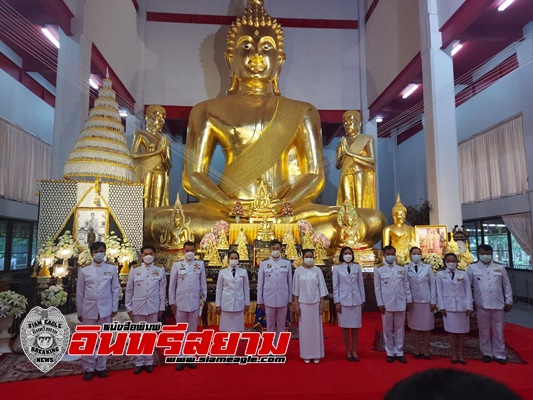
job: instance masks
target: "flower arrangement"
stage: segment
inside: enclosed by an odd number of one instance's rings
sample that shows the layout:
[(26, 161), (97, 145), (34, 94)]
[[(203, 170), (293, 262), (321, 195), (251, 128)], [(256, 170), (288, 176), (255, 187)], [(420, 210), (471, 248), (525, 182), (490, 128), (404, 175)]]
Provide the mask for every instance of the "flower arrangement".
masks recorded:
[(117, 237), (114, 231), (111, 231), (110, 234), (105, 241), (106, 247), (106, 253), (107, 259), (111, 262), (115, 262), (118, 257), (119, 257), (121, 248), (121, 239)]
[(65, 304), (67, 300), (67, 293), (62, 287), (54, 285), (45, 290), (41, 294), (41, 305), (44, 307), (48, 307), (52, 306), (56, 307), (61, 306)]
[(444, 266), (442, 258), (437, 254), (435, 253), (429, 253), (424, 260), (424, 262), (432, 267), (434, 272), (436, 272)]
[(319, 245), (323, 247), (324, 249), (328, 249), (331, 243), (329, 239), (328, 239), (326, 235), (320, 232), (316, 232), (313, 237), (313, 241), (315, 245)]
[(39, 266), (47, 265), (49, 266), (53, 265), (56, 260), (56, 252), (57, 250), (51, 237), (49, 237), (39, 250), (36, 258)]
[(306, 220), (300, 220), (297, 222), (300, 232), (300, 233), (304, 233), (308, 232), (312, 235), (314, 232), (312, 225)]
[(6, 291), (0, 293), (0, 317), (6, 317), (10, 316), (19, 317), (26, 311), (27, 303), (27, 298), (22, 295), (10, 290)]
[(92, 257), (89, 249), (86, 249), (80, 253), (78, 257), (78, 264), (81, 266), (89, 265), (92, 261)]
[(223, 220), (218, 220), (214, 228), (213, 232), (217, 238), (221, 236), (221, 235), (223, 232), (226, 236), (229, 232), (230, 223), (229, 225), (229, 223)]
[(56, 250), (55, 254), (57, 258), (62, 260), (65, 262), (71, 258), (78, 255), (78, 250), (77, 245), (73, 238), (70, 231), (67, 230), (60, 238), (59, 236), (57, 247), (56, 245)]
[(281, 214), (282, 216), (286, 216), (290, 217), (294, 216), (293, 208), (291, 204), (288, 200), (284, 200), (286, 201), (284, 202)]
[(137, 261), (138, 257), (138, 253), (128, 240), (129, 239), (125, 239), (120, 248), (118, 260), (121, 263), (129, 263)]
[(231, 214), (231, 215), (238, 216), (243, 216), (244, 214), (244, 210), (241, 202), (239, 201), (237, 201), (233, 207)]
[(210, 248), (210, 246), (217, 245), (217, 239), (214, 233), (210, 232), (207, 232), (203, 237), (200, 243), (200, 248), (205, 250), (206, 249)]

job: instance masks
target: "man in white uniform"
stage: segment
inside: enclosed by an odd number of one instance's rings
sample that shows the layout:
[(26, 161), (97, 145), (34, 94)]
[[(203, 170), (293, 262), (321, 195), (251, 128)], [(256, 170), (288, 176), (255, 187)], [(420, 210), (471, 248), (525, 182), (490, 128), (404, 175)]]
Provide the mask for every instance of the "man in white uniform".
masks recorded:
[(395, 263), (396, 257), (396, 251), (394, 247), (389, 245), (383, 248), (383, 254), (385, 259), (385, 263), (382, 267), (374, 269), (374, 278), (375, 294), (378, 307), (382, 315), (383, 334), (386, 353), (387, 353), (386, 361), (392, 363), (395, 358), (403, 364), (407, 363), (403, 351), (405, 314), (412, 302), (410, 288), (406, 270), (403, 266), (399, 266)]
[(504, 336), (504, 313), (511, 311), (513, 301), (511, 284), (504, 266), (493, 262), (493, 247), (483, 244), (478, 246), (477, 251), (479, 261), (469, 266), (467, 272), (474, 291), (474, 301), (478, 325), (480, 344), (480, 348), (483, 354), (482, 361), (489, 363), (494, 357), (499, 364), (506, 364), (506, 354)]
[(279, 337), (279, 333), (284, 332), (286, 323), (287, 313), (287, 309), (290, 305), (292, 301), (292, 264), (287, 260), (280, 257), (282, 246), (280, 241), (275, 239), (270, 242), (270, 247), (271, 257), (261, 262), (258, 273), (257, 294), (257, 305), (266, 313), (267, 327), (267, 331), (272, 332), (276, 332), (276, 337)]
[[(76, 308), (79, 321), (86, 325), (102, 325), (105, 323), (111, 323), (113, 317), (117, 314), (119, 299), (119, 281), (117, 271), (115, 266), (104, 262), (106, 250), (106, 245), (102, 242), (94, 242), (90, 247), (90, 249), (93, 260), (91, 264), (85, 267), (79, 268), (76, 293)], [(107, 356), (98, 356), (95, 361), (94, 355), (81, 357), (81, 363), (85, 371), (84, 380), (91, 381), (94, 375), (105, 379), (108, 375), (106, 368)]]
[[(195, 246), (193, 242), (185, 242), (183, 250), (185, 260), (174, 263), (171, 270), (169, 288), (169, 302), (171, 309), (175, 316), (177, 323), (188, 323), (187, 332), (197, 332), (199, 313), (203, 302), (205, 302), (207, 294), (207, 288), (205, 268), (203, 262), (195, 259)], [(184, 364), (178, 363), (175, 368), (179, 371), (184, 370)], [(193, 362), (186, 365), (192, 369), (197, 368)]]
[[(166, 294), (166, 273), (164, 268), (159, 267), (154, 264), (155, 248), (152, 246), (144, 246), (141, 250), (141, 254), (142, 264), (137, 266), (132, 269), (129, 275), (125, 295), (125, 306), (128, 314), (134, 323), (146, 322), (147, 323), (157, 323), (159, 319), (165, 310)], [(153, 372), (153, 355), (148, 356), (136, 356), (135, 363), (134, 373), (139, 374), (144, 370), (149, 373)]]

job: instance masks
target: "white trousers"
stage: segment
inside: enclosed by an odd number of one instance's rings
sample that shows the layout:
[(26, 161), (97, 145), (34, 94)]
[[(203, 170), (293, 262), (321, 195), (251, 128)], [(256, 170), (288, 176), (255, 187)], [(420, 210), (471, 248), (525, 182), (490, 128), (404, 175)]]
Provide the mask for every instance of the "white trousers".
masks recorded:
[(265, 309), (267, 325), (267, 332), (276, 332), (276, 342), (280, 333), (285, 331), (286, 322), (287, 318), (287, 306), (279, 307), (270, 307), (266, 306)]
[(479, 331), (480, 349), (483, 354), (489, 356), (499, 359), (506, 359), (506, 354), (504, 336), (504, 311), (502, 310), (484, 309), (477, 307), (476, 311), (478, 327)]
[[(175, 315), (176, 323), (187, 323), (188, 327), (186, 333), (193, 332), (198, 332), (198, 327), (199, 309), (189, 312), (177, 310)], [(183, 345), (182, 350), (179, 355), (183, 355)]]
[[(158, 323), (158, 313), (148, 315), (133, 315), (133, 322), (136, 323), (144, 322), (149, 323)], [(146, 366), (153, 365), (153, 354), (148, 356), (144, 356), (140, 355), (135, 357), (135, 366)]]
[(385, 348), (387, 356), (403, 356), (404, 331), (405, 319), (405, 311), (391, 312), (387, 311), (382, 315), (383, 335)]
[[(106, 369), (107, 361), (108, 356), (104, 356), (98, 355), (95, 360), (95, 354), (88, 356), (81, 356), (80, 362), (85, 371), (91, 371), (89, 372), (98, 371), (103, 371)], [(99, 325), (101, 326), (105, 323), (111, 323), (112, 321), (111, 315), (105, 318), (91, 319), (83, 318), (83, 325)]]

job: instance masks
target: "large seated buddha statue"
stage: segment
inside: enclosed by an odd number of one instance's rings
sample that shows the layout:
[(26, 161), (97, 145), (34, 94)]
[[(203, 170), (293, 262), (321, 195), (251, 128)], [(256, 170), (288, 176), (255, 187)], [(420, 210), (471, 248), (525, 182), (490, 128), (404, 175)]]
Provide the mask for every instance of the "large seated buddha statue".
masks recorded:
[[(320, 119), (317, 109), (311, 104), (281, 96), (278, 81), (285, 59), (283, 32), (279, 23), (268, 15), (261, 0), (249, 0), (242, 16), (232, 23), (228, 35), (225, 57), (231, 76), (231, 85), (226, 96), (205, 101), (194, 106), (190, 114), (183, 173), (183, 186), (188, 193), (198, 199), (198, 203), (184, 205), (183, 209), (190, 218), (195, 237), (199, 239), (220, 219), (230, 220), (229, 215), (236, 201), (240, 201), (248, 214), (258, 196), (259, 182), (264, 179), (272, 195), (270, 205), (276, 215), (280, 215), (284, 200), (289, 200), (293, 206), (294, 220), (307, 219), (316, 230), (330, 237), (334, 246), (339, 243), (340, 228), (337, 222), (338, 207), (312, 204), (323, 189), (325, 182)], [(386, 221), (384, 215), (376, 209), (361, 208), (356, 210), (367, 226), (365, 242), (372, 245), (381, 239), (381, 230)], [(171, 210), (166, 208), (151, 208), (145, 210), (145, 240), (159, 235), (158, 231), (167, 225)], [(220, 181), (215, 183), (208, 174), (215, 149), (219, 144), (224, 154), (225, 162), (223, 170), (210, 175), (220, 175)]]

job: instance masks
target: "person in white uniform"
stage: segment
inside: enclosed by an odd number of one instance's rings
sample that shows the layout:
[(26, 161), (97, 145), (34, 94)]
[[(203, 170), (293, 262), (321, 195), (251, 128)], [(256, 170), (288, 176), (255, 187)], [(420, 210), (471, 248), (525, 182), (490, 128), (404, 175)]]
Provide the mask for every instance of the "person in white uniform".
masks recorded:
[[(157, 323), (165, 310), (166, 302), (166, 273), (164, 268), (159, 267), (154, 264), (155, 252), (155, 247), (148, 245), (141, 248), (141, 256), (142, 264), (138, 265), (131, 270), (129, 275), (125, 293), (125, 304), (126, 310), (131, 320), (135, 323), (145, 322), (148, 323)], [(153, 355), (147, 356), (136, 356), (135, 362), (134, 374), (139, 374), (144, 370), (149, 373), (153, 373)]]
[(324, 308), (324, 298), (328, 293), (324, 277), (320, 268), (314, 265), (314, 255), (312, 250), (303, 250), (303, 266), (297, 268), (294, 274), (293, 283), (294, 309), (298, 316), (299, 324), (299, 336), (300, 356), (306, 363), (310, 363), (311, 358), (316, 364), (325, 356), (322, 320), (322, 316)]
[(226, 332), (240, 332), (244, 331), (244, 317), (249, 308), (250, 300), (249, 279), (247, 270), (239, 266), (239, 253), (233, 250), (228, 253), (229, 267), (220, 270), (217, 280), (216, 293), (216, 311), (220, 318), (219, 330)]
[(361, 313), (365, 300), (365, 294), (363, 276), (360, 265), (353, 262), (353, 250), (349, 247), (342, 247), (339, 258), (339, 265), (335, 265), (333, 269), (333, 291), (334, 301), (338, 318), (338, 324), (342, 329), (342, 335), (346, 350), (346, 355), (348, 362), (359, 361), (357, 352), (358, 332), (362, 325)]
[(483, 244), (477, 247), (478, 262), (469, 266), (467, 272), (474, 291), (474, 303), (477, 316), (480, 344), (480, 348), (483, 354), (482, 361), (490, 362), (494, 357), (499, 364), (506, 364), (506, 354), (504, 336), (504, 313), (511, 310), (513, 302), (512, 288), (506, 270), (504, 266), (493, 262), (493, 250), (491, 246)]
[(473, 310), (472, 292), (468, 275), (465, 271), (457, 270), (457, 256), (453, 253), (447, 253), (444, 258), (446, 269), (438, 272), (436, 279), (439, 311), (443, 316), (444, 329), (449, 335), (452, 351), (451, 363), (454, 364), (460, 363), (464, 365), (466, 364), (464, 357), (465, 336), (470, 330), (469, 317)]
[[(431, 330), (434, 330), (434, 312), (436, 308), (437, 296), (435, 282), (435, 275), (431, 266), (422, 263), (422, 252), (420, 248), (416, 247), (411, 247), (410, 252), (411, 261), (406, 267), (412, 299), (412, 304), (410, 309), (407, 314), (409, 327), (412, 331), (414, 346), (414, 358), (419, 360), (422, 356), (425, 360), (431, 359), (429, 352)], [(422, 352), (420, 349), (420, 343), (422, 339)]]
[(412, 302), (410, 288), (405, 267), (396, 265), (396, 249), (392, 246), (388, 245), (383, 248), (383, 253), (385, 260), (383, 267), (374, 269), (374, 278), (375, 294), (378, 307), (382, 315), (383, 335), (386, 353), (386, 361), (390, 363), (394, 362), (395, 358), (403, 364), (407, 363), (403, 352), (404, 334), (405, 314)]
[[(184, 260), (173, 263), (170, 276), (169, 291), (169, 303), (177, 323), (188, 323), (187, 332), (197, 332), (198, 328), (198, 319), (202, 304), (206, 300), (207, 292), (207, 288), (205, 268), (203, 262), (195, 259), (195, 246), (191, 241), (184, 243)], [(179, 371), (184, 370), (184, 364), (178, 362), (175, 368)], [(192, 369), (196, 368), (195, 363), (188, 363), (187, 366)]]
[[(102, 325), (105, 323), (111, 323), (113, 317), (117, 314), (119, 299), (119, 281), (117, 271), (115, 266), (104, 262), (106, 255), (106, 245), (102, 242), (94, 242), (90, 247), (92, 259), (92, 263), (85, 267), (79, 268), (76, 293), (76, 308), (79, 321), (86, 325)], [(81, 357), (81, 363), (85, 371), (83, 379), (87, 381), (92, 380), (93, 376), (104, 378), (109, 377), (106, 368), (107, 356), (98, 355), (95, 361), (94, 355)]]
[(258, 273), (257, 284), (257, 305), (266, 313), (267, 327), (267, 331), (276, 333), (278, 338), (280, 333), (285, 331), (287, 312), (292, 300), (292, 267), (291, 262), (285, 259), (281, 258), (281, 250), (282, 246), (280, 241), (275, 239), (270, 242), (270, 246), (271, 257), (261, 262)]

